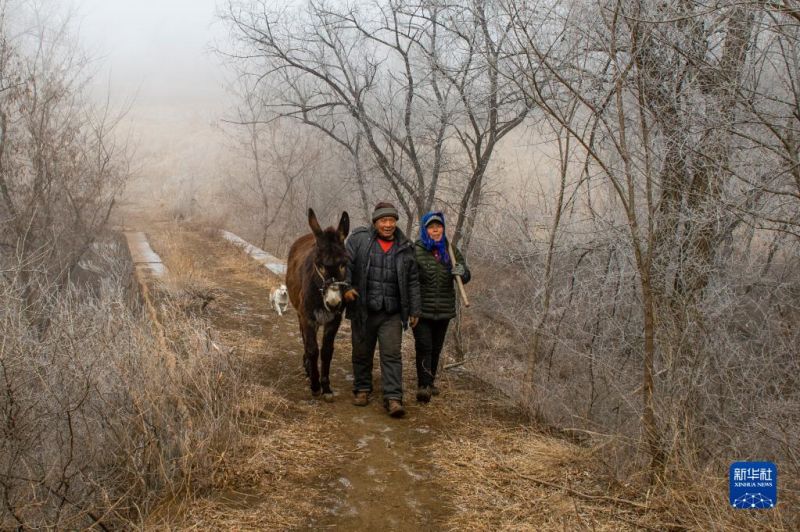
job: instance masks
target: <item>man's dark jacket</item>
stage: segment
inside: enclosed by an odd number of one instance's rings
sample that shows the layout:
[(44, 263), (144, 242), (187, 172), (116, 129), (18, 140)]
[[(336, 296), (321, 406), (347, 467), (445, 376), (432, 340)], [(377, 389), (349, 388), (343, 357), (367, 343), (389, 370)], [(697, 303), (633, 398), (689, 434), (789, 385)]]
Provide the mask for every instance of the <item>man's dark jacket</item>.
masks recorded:
[(390, 311), (399, 311), (405, 328), (410, 316), (419, 316), (421, 309), (420, 289), (417, 266), (414, 254), (413, 245), (398, 228), (394, 234), (394, 244), (388, 253), (384, 253), (376, 241), (378, 235), (375, 227), (362, 227), (354, 230), (347, 239), (346, 246), (349, 256), (346, 281), (358, 291), (359, 297), (347, 307), (346, 319), (365, 321), (369, 312), (383, 307)]

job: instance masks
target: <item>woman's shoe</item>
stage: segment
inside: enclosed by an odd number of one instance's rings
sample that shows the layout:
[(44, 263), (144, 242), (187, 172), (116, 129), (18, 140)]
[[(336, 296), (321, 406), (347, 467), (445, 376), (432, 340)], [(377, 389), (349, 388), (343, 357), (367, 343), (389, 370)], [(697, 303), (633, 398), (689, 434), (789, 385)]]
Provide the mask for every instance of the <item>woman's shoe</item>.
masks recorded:
[(416, 393), (416, 398), (417, 402), (422, 403), (427, 403), (431, 400), (432, 390), (431, 386), (423, 386), (418, 389)]

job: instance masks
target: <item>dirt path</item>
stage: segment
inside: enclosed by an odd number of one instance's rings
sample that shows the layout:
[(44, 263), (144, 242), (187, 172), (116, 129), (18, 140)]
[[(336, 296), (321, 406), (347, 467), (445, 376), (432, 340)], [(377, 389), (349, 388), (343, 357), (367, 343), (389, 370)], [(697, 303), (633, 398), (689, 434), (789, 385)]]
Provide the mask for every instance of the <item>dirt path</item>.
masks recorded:
[[(531, 432), (521, 414), (498, 394), (464, 375), (446, 373), (441, 382), (443, 393), (427, 405), (417, 405), (413, 399), (414, 386), (413, 337), (403, 336), (406, 418), (398, 420), (387, 417), (378, 395), (365, 409), (351, 406), (350, 328), (346, 321), (337, 338), (331, 376), (336, 397), (332, 405), (312, 398), (301, 366), (302, 347), (294, 311), (280, 317), (268, 307), (268, 290), (283, 281), (211, 233), (164, 227), (149, 230), (148, 237), (170, 272), (180, 272), (185, 282), (199, 284), (216, 296), (204, 313), (221, 341), (244, 359), (247, 390), (241, 411), (260, 421), (250, 426), (248, 444), (231, 462), (225, 477), (180, 510), (183, 524), (201, 529), (254, 528), (372, 530), (502, 529), (591, 528), (618, 530), (630, 527), (631, 517), (626, 511), (601, 502), (590, 504), (530, 480), (536, 478), (597, 492), (596, 482), (586, 476), (580, 448)], [(380, 389), (376, 363), (376, 390)]]

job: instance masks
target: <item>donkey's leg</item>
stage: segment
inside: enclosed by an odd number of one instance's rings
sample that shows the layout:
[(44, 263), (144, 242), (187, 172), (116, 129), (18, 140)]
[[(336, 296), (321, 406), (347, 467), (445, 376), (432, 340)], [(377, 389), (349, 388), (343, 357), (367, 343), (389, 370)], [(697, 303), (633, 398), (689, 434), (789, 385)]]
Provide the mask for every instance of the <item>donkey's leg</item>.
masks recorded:
[(306, 375), (310, 380), (311, 376), (311, 367), (307, 348), (308, 342), (306, 332), (307, 327), (306, 323), (304, 319), (301, 315), (298, 315), (299, 324), (303, 345), (303, 355), (302, 364)]
[(310, 385), (313, 397), (319, 396), (321, 392), (319, 368), (318, 366), (319, 352), (317, 337), (318, 325), (314, 322), (306, 322), (303, 328), (304, 354), (304, 363), (306, 367), (307, 374), (310, 380)]
[(334, 343), (335, 337), (341, 322), (341, 314), (337, 314), (332, 321), (325, 324), (323, 334), (321, 352), (321, 382), (323, 397), (326, 401), (333, 401), (333, 393), (330, 386), (330, 367), (334, 349)]

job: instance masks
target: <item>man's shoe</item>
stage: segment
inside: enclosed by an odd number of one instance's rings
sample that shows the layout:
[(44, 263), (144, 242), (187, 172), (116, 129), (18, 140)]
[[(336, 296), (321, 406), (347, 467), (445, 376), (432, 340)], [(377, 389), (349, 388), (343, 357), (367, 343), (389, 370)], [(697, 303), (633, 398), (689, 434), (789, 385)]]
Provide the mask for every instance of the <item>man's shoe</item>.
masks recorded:
[(356, 406), (367, 406), (369, 401), (369, 392), (365, 391), (359, 391), (354, 393), (354, 398), (353, 396), (352, 404)]
[(432, 388), (429, 386), (423, 386), (418, 389), (416, 393), (416, 398), (417, 402), (422, 403), (426, 403), (430, 402), (432, 393)]
[(430, 389), (431, 391), (431, 395), (435, 396), (439, 396), (441, 392), (439, 388), (435, 385), (431, 385)]
[(386, 409), (389, 415), (394, 418), (400, 418), (405, 415), (405, 411), (400, 401), (396, 399), (389, 399), (386, 405)]

